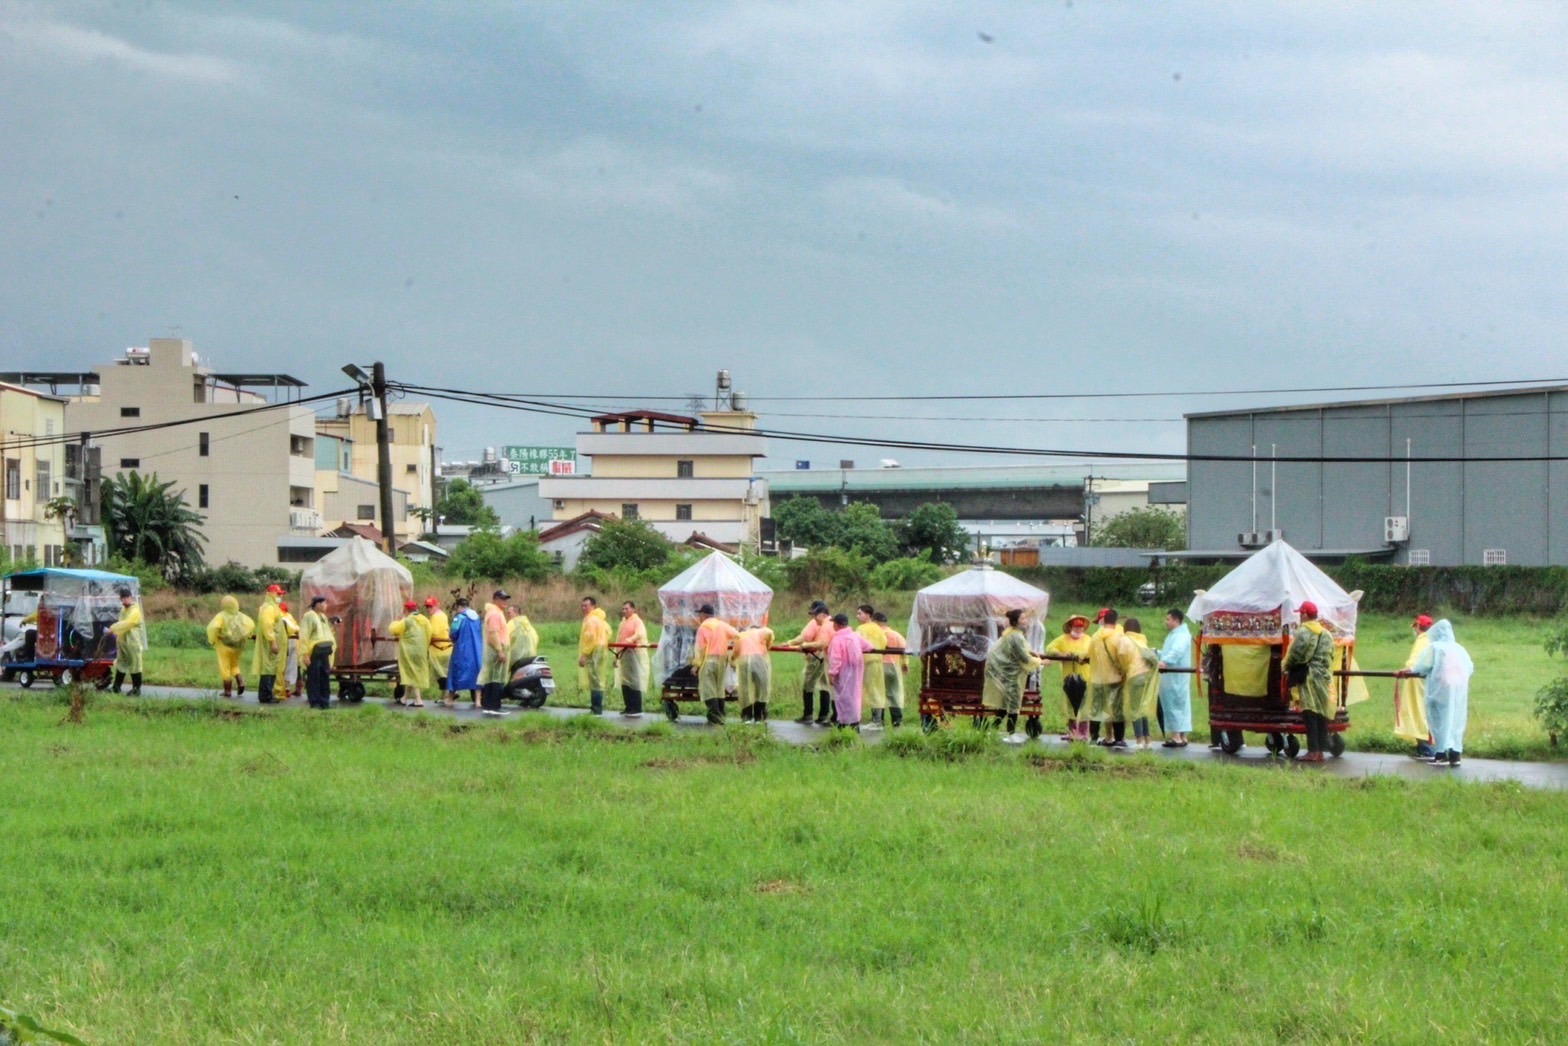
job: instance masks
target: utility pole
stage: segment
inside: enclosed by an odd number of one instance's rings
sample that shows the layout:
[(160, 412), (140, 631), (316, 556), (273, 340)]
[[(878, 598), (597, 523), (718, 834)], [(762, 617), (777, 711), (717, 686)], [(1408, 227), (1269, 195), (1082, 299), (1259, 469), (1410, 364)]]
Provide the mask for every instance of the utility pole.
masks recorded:
[(372, 369), (371, 389), (377, 407), (376, 418), (376, 435), (378, 459), (378, 483), (384, 550), (389, 555), (395, 554), (395, 522), (393, 518), (392, 469), (390, 450), (390, 427), (387, 409), (387, 386), (384, 363), (374, 362)]

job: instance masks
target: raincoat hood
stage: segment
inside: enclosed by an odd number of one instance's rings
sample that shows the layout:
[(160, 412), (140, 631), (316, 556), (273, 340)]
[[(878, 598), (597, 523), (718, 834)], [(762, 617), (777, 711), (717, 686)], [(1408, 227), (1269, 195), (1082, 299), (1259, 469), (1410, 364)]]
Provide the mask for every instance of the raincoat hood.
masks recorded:
[(224, 595), (220, 601), (221, 610), (225, 612), (238, 612), (239, 608), (239, 604), (237, 598), (232, 595)]
[(1427, 634), (1430, 642), (1434, 644), (1447, 642), (1452, 643), (1456, 641), (1453, 625), (1446, 619), (1440, 619), (1429, 629)]

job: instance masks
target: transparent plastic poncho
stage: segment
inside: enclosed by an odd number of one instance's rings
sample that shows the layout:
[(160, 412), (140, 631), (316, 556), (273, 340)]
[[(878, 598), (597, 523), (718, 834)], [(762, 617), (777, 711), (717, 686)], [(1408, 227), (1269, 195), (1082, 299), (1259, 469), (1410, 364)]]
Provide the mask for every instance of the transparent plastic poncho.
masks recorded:
[(705, 604), (713, 606), (715, 616), (740, 629), (750, 625), (767, 625), (773, 593), (771, 588), (724, 554), (715, 551), (678, 575), (658, 590), (663, 625), (657, 647), (657, 664), (660, 683), (690, 664), (698, 625), (698, 609)]
[(956, 647), (968, 659), (982, 662), (1005, 627), (1005, 614), (1012, 609), (1023, 610), (1020, 625), (1032, 652), (1043, 651), (1046, 640), (1044, 623), (1049, 607), (1049, 594), (990, 566), (979, 566), (964, 571), (917, 592), (906, 638), (911, 652), (926, 653)]
[[(139, 583), (135, 577), (93, 570), (45, 569), (11, 575), (6, 582), (13, 591), (35, 591), (39, 593), (38, 607), (37, 656), (42, 659), (85, 660), (111, 659), (116, 655), (116, 641), (108, 626), (117, 622), (122, 609), (118, 590), (125, 587), (140, 602)], [(145, 616), (139, 631), (143, 650), (147, 645)]]
[(1279, 639), (1279, 629), (1300, 623), (1298, 608), (1303, 601), (1316, 604), (1321, 622), (1342, 641), (1355, 637), (1358, 611), (1356, 600), (1332, 579), (1286, 542), (1279, 539), (1252, 555), (1224, 577), (1212, 588), (1195, 596), (1186, 615), (1204, 623), (1207, 636), (1221, 638)]
[(387, 634), (390, 624), (404, 615), (404, 603), (414, 598), (411, 572), (364, 538), (357, 537), (303, 570), (301, 581), (301, 607), (308, 611), (311, 599), (318, 595), (326, 597), (325, 614), (342, 620), (334, 626), (337, 642), (336, 667), (367, 667), (397, 660), (397, 641)]

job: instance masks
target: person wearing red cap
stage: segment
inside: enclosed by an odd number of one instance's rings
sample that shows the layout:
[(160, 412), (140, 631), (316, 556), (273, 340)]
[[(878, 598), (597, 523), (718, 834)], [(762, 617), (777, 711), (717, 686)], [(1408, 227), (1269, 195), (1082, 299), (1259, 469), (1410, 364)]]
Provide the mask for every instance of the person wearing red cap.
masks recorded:
[(450, 622), (437, 597), (429, 597), (423, 602), (430, 630), (430, 673), (438, 693), (445, 692), (453, 646), (450, 634)]
[(388, 629), (389, 634), (398, 640), (398, 659), (399, 681), (404, 696), (395, 698), (396, 704), (423, 708), (422, 691), (430, 686), (430, 627), (428, 619), (418, 612), (418, 605), (413, 600), (404, 603), (405, 617), (391, 623)]
[(287, 644), (287, 636), (279, 604), (284, 591), (278, 584), (269, 585), (256, 617), (256, 645), (253, 660), (253, 671), (258, 681), (257, 698), (259, 703), (266, 704), (275, 703), (274, 686)]
[(1090, 641), (1086, 633), (1088, 618), (1075, 614), (1065, 622), (1062, 634), (1051, 641), (1044, 651), (1047, 660), (1056, 660), (1060, 665), (1068, 731), (1061, 739), (1068, 741), (1088, 741), (1088, 719), (1080, 719), (1079, 715), (1087, 690), (1087, 683), (1083, 675), (1081, 666), (1089, 661)]
[(1305, 680), (1293, 687), (1295, 698), (1301, 707), (1306, 728), (1308, 754), (1302, 760), (1309, 763), (1323, 763), (1328, 745), (1328, 723), (1334, 712), (1330, 683), (1330, 669), (1334, 646), (1333, 636), (1318, 620), (1318, 607), (1309, 601), (1299, 605), (1298, 612), (1301, 619), (1294, 631), (1281, 670), (1288, 675), (1293, 667), (1305, 668)]
[[(1416, 743), (1415, 758), (1430, 759), (1434, 753), (1431, 741), (1431, 732), (1426, 711), (1426, 682), (1421, 676), (1410, 675), (1401, 678), (1396, 684), (1395, 721), (1394, 733), (1398, 736)], [(1421, 613), (1412, 622), (1414, 641), (1402, 670), (1408, 672), (1414, 668), (1428, 647), (1433, 618)]]

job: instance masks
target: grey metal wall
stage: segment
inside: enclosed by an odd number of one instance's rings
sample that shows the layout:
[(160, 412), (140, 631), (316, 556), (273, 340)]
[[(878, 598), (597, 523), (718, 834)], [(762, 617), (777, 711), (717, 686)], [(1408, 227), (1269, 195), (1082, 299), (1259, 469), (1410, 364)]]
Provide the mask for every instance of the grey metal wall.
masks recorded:
[(1531, 456), (1568, 453), (1568, 389), (1430, 400), (1404, 400), (1292, 410), (1264, 410), (1188, 418), (1188, 453), (1247, 454), (1258, 448), (1255, 526), (1252, 463), (1192, 461), (1189, 468), (1189, 544), (1192, 549), (1234, 549), (1238, 532), (1283, 528), (1286, 540), (1300, 549), (1352, 550), (1380, 548), (1385, 516), (1409, 515), (1411, 539), (1399, 547), (1392, 561), (1407, 562), (1409, 549), (1427, 549), (1433, 565), (1481, 564), (1485, 549), (1504, 549), (1509, 565), (1568, 565), (1568, 462), (1418, 463), (1410, 467), (1410, 502), (1407, 512), (1405, 464), (1280, 463), (1271, 480), (1270, 448), (1283, 455), (1404, 457), (1408, 438), (1415, 457)]

